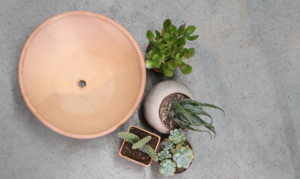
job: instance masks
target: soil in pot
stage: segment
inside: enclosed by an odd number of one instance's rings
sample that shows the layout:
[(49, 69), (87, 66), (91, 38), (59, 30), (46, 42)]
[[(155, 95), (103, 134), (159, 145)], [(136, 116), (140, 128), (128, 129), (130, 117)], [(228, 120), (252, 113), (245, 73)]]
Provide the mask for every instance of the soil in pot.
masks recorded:
[[(178, 174), (183, 172), (187, 170), (186, 168), (180, 168), (176, 167), (175, 170), (175, 174)], [(164, 148), (164, 143), (168, 140), (164, 140), (160, 145), (158, 149), (158, 152), (157, 153), (161, 152)], [(188, 146), (192, 149), (191, 145), (190, 145), (186, 140), (182, 146)], [(160, 161), (159, 162), (160, 164)]]
[(177, 122), (170, 118), (171, 105), (173, 102), (177, 102), (183, 99), (190, 99), (189, 97), (183, 94), (179, 93), (174, 93), (176, 94), (172, 94), (166, 97), (161, 104), (159, 113), (160, 115), (161, 120), (166, 127), (171, 130), (178, 128), (180, 128), (180, 127)]
[[(157, 72), (162, 73), (163, 73), (162, 69), (160, 68), (153, 67), (152, 69)], [(149, 44), (146, 49), (146, 53), (150, 51), (150, 50), (154, 47), (150, 46), (150, 44)]]
[[(144, 164), (148, 165), (151, 160), (151, 157), (147, 154), (143, 152), (138, 149), (132, 149), (132, 144), (126, 141), (122, 149), (121, 154), (127, 157), (137, 161)], [(131, 127), (129, 131), (131, 133), (136, 135), (141, 139), (150, 135), (151, 136), (151, 140), (146, 144), (150, 145), (155, 151), (155, 148), (159, 140), (159, 138), (148, 133), (138, 129), (139, 128)]]

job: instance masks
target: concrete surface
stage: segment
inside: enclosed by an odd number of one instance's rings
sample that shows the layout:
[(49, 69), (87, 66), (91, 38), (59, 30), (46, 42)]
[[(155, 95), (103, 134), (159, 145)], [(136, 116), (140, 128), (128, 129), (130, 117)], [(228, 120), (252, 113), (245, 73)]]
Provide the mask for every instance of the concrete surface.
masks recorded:
[[(188, 25), (194, 24), (197, 28), (195, 34), (201, 35), (196, 41), (188, 43), (188, 47), (195, 47), (197, 55), (189, 62), (193, 67), (192, 75), (184, 76), (178, 70), (173, 78), (189, 86), (194, 92), (198, 100), (222, 106), (226, 113), (225, 119), (219, 111), (210, 111), (215, 119), (214, 124), (218, 135), (212, 141), (206, 133), (188, 132), (187, 136), (196, 151), (195, 160), (188, 171), (172, 178), (254, 178), (287, 179), (300, 178), (300, 120), (300, 5), (300, 1), (284, 0), (236, 0), (158, 1), (74, 0), (0, 0), (0, 163), (0, 179), (22, 178), (27, 179), (50, 179), (54, 178), (83, 179), (106, 178), (164, 178), (158, 172), (158, 164), (154, 163), (148, 169), (117, 156), (122, 142), (117, 136), (118, 131), (126, 131), (131, 124), (153, 131), (145, 122), (140, 106), (128, 122), (112, 133), (104, 137), (88, 140), (76, 140), (59, 135), (47, 128), (34, 117), (25, 104), (18, 86), (17, 70), (20, 53), (26, 40), (34, 29), (45, 20), (62, 12), (74, 10), (84, 10), (96, 12), (108, 16), (123, 25), (135, 37), (143, 52), (147, 45), (145, 34), (147, 30), (161, 29), (163, 20), (169, 18), (178, 26), (184, 22)], [(146, 93), (155, 84), (167, 78), (148, 70)]]

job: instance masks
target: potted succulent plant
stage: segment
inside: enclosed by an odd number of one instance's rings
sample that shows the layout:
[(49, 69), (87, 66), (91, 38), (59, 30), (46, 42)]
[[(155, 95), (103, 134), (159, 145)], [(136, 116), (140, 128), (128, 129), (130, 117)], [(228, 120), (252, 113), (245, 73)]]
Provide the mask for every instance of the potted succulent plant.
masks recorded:
[(170, 133), (169, 137), (162, 141), (160, 145), (158, 150), (159, 164), (159, 169), (160, 173), (166, 176), (173, 176), (174, 174), (178, 174), (182, 173), (187, 170), (190, 166), (194, 158), (194, 152), (191, 145), (190, 144), (186, 139), (185, 132), (181, 129), (174, 129), (176, 130), (171, 130)]
[[(194, 100), (195, 98), (191, 91), (184, 85), (178, 82), (170, 81), (164, 81), (154, 86), (149, 92), (146, 97), (144, 105), (144, 111), (145, 117), (148, 123), (154, 128), (160, 132), (167, 133), (171, 130), (178, 128), (183, 128), (195, 131), (203, 132), (207, 132), (211, 135), (209, 131), (215, 132), (214, 128), (212, 125), (213, 119), (210, 114), (205, 111), (203, 107), (208, 107), (218, 109), (224, 112), (223, 109), (211, 104), (198, 102)], [(208, 123), (203, 120), (203, 116), (209, 117), (212, 122)], [(204, 126), (209, 130), (200, 130), (196, 128), (198, 126)]]
[(119, 152), (120, 156), (147, 167), (151, 165), (152, 160), (158, 161), (158, 158), (155, 152), (159, 144), (161, 137), (155, 134), (154, 134), (142, 129), (135, 126), (130, 126), (128, 132), (121, 132), (117, 135), (121, 138), (124, 139), (122, 146)]
[(147, 30), (146, 36), (149, 40), (149, 44), (146, 50), (146, 68), (151, 69), (164, 74), (165, 76), (170, 77), (174, 75), (174, 71), (178, 66), (183, 74), (190, 74), (192, 71), (192, 67), (184, 62), (184, 60), (192, 58), (195, 54), (195, 48), (188, 48), (190, 49), (184, 48), (186, 43), (186, 39), (192, 41), (198, 38), (198, 34), (193, 36), (191, 34), (195, 31), (196, 27), (194, 26), (189, 26), (185, 29), (185, 24), (181, 25), (177, 30), (177, 27), (173, 25), (170, 19), (166, 19), (163, 24), (163, 28), (160, 33), (159, 31), (155, 30), (156, 38), (151, 31)]

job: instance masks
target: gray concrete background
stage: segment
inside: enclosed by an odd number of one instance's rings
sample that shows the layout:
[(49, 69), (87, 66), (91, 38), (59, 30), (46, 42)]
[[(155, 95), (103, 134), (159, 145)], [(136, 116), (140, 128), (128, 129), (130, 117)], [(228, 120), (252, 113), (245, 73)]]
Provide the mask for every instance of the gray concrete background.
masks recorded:
[[(215, 119), (214, 125), (218, 134), (212, 141), (206, 133), (188, 132), (187, 136), (195, 150), (195, 160), (187, 172), (172, 178), (256, 178), (285, 179), (300, 178), (300, 118), (300, 1), (286, 0), (199, 0), (195, 1), (181, 0), (175, 1), (89, 0), (0, 0), (0, 164), (0, 179), (22, 178), (29, 179), (47, 179), (58, 178), (79, 179), (110, 178), (163, 178), (158, 171), (158, 163), (153, 163), (150, 168), (143, 167), (119, 157), (118, 152), (122, 142), (117, 136), (118, 132), (127, 130), (131, 124), (153, 131), (144, 120), (140, 106), (131, 119), (116, 131), (104, 137), (88, 140), (76, 140), (59, 135), (47, 128), (34, 117), (25, 104), (19, 89), (17, 73), (19, 58), (23, 45), (33, 30), (40, 24), (49, 18), (60, 13), (73, 10), (85, 10), (99, 13), (109, 17), (120, 23), (135, 37), (143, 52), (147, 45), (145, 34), (147, 30), (161, 29), (163, 20), (170, 18), (177, 27), (184, 22), (197, 27), (195, 34), (201, 35), (196, 41), (188, 43), (187, 47), (195, 47), (196, 55), (189, 62), (193, 67), (192, 75), (184, 76), (178, 70), (173, 79), (182, 82), (192, 89), (199, 101), (215, 104), (222, 107), (226, 112), (225, 119), (219, 111), (210, 110)], [(167, 78), (148, 70), (145, 95), (153, 85)]]

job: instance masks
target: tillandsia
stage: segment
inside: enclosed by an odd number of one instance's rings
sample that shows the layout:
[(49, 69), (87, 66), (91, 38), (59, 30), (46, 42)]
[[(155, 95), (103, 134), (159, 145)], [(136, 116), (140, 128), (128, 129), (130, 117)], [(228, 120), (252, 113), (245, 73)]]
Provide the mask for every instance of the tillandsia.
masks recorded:
[(198, 38), (198, 35), (190, 35), (195, 31), (196, 27), (191, 25), (185, 28), (185, 24), (181, 25), (177, 30), (177, 27), (173, 25), (170, 19), (166, 19), (163, 24), (163, 28), (160, 33), (159, 31), (155, 30), (156, 38), (151, 31), (147, 30), (146, 36), (149, 40), (149, 44), (152, 48), (146, 54), (146, 68), (151, 69), (154, 67), (162, 70), (165, 76), (170, 77), (174, 75), (174, 71), (178, 66), (183, 74), (190, 74), (192, 71), (192, 67), (184, 62), (184, 60), (192, 58), (195, 54), (195, 48), (188, 48), (190, 49), (184, 48), (186, 43), (186, 39), (192, 41)]
[(157, 156), (155, 151), (154, 150), (150, 145), (146, 145), (146, 143), (147, 143), (151, 140), (151, 136), (148, 136), (142, 139), (141, 139), (137, 136), (134, 134), (127, 132), (121, 132), (117, 135), (121, 138), (127, 141), (128, 142), (133, 144), (132, 148), (134, 149), (138, 149), (145, 153), (147, 153), (154, 161), (158, 161), (158, 156)]
[[(170, 117), (175, 121), (182, 127), (193, 131), (204, 132), (208, 132), (211, 138), (212, 138), (210, 131), (211, 131), (216, 135), (215, 129), (213, 126), (213, 119), (210, 114), (204, 111), (203, 107), (208, 107), (218, 109), (222, 111), (225, 114), (224, 110), (214, 105), (206, 103), (202, 103), (194, 100), (188, 99), (184, 99), (180, 101), (172, 103), (172, 108), (170, 113)], [(204, 121), (202, 116), (210, 117), (211, 121), (210, 123)], [(203, 126), (210, 130), (200, 130), (196, 128), (198, 126)]]

